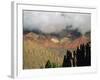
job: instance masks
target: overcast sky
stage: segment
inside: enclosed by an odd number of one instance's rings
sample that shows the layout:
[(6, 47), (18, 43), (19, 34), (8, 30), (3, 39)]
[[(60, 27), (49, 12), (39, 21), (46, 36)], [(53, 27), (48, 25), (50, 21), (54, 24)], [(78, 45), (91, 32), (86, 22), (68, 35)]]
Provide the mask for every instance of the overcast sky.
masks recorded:
[(36, 29), (41, 31), (45, 33), (51, 33), (55, 32), (57, 33), (63, 30), (64, 28), (65, 30), (67, 26), (68, 28), (71, 24), (72, 25), (71, 29), (77, 29), (82, 33), (86, 33), (84, 32), (90, 31), (91, 25), (91, 16), (90, 14), (86, 14), (82, 13), (84, 14), (80, 13), (82, 14), (78, 13), (67, 13), (55, 12), (51, 12), (35, 11), (24, 11), (23, 19), (24, 21), (23, 20), (24, 29), (28, 30), (32, 30)]

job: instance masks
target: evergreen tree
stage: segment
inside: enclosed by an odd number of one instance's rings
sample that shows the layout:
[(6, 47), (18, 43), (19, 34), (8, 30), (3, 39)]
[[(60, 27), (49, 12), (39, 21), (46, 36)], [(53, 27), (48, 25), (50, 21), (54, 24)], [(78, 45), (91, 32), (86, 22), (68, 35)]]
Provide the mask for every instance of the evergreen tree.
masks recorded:
[(66, 67), (71, 67), (73, 65), (71, 65), (72, 53), (71, 52), (67, 50), (67, 52), (65, 56), (64, 55), (63, 65), (61, 66)]
[(64, 56), (63, 65), (61, 66), (66, 67), (67, 67), (66, 61), (67, 63), (67, 58), (65, 54)]
[(52, 68), (52, 65), (50, 61), (48, 60), (45, 66), (45, 68)]
[[(89, 41), (86, 45), (82, 44), (78, 47), (77, 47), (76, 51), (73, 51), (73, 58), (72, 55), (71, 51), (67, 50), (65, 57), (64, 55), (63, 65), (61, 66), (66, 67), (71, 67), (72, 65), (75, 66), (90, 66), (91, 64), (91, 50), (90, 43)], [(71, 61), (72, 61), (72, 62), (71, 63)]]
[(76, 54), (77, 64), (76, 62), (77, 66), (80, 66), (80, 50), (78, 46), (76, 52), (77, 56)]
[(73, 51), (73, 57), (72, 61), (73, 63), (73, 67), (77, 66), (76, 65), (76, 53), (77, 52)]
[(54, 68), (58, 67), (58, 65), (54, 63), (52, 63), (52, 67)]
[(80, 59), (80, 66), (85, 66), (85, 47), (83, 43), (81, 46), (80, 44), (80, 57), (79, 55)]
[(90, 43), (87, 43), (86, 46), (86, 59), (85, 57), (86, 66), (90, 66), (91, 64), (91, 52)]

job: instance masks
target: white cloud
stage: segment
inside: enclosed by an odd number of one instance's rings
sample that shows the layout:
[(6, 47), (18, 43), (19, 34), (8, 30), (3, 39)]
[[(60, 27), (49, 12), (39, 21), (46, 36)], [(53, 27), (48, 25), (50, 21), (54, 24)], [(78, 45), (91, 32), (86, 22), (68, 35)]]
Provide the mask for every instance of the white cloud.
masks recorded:
[(56, 33), (61, 31), (70, 25), (72, 25), (72, 29), (77, 29), (75, 28), (80, 29), (78, 30), (82, 33), (86, 33), (85, 32), (90, 30), (91, 24), (91, 16), (90, 14), (74, 13), (69, 13), (53, 12), (44, 12), (28, 11), (24, 11), (24, 29), (30, 29), (28, 30), (37, 29), (45, 33), (51, 33), (56, 32)]

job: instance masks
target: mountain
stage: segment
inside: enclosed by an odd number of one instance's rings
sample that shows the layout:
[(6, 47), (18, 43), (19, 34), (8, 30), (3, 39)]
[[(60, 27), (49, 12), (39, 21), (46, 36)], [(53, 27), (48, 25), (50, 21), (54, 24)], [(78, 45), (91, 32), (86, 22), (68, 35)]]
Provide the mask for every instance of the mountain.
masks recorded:
[(34, 32), (29, 32), (23, 35), (23, 64), (24, 62), (23, 67), (23, 69), (29, 69), (38, 68), (42, 68), (40, 67), (44, 68), (47, 61), (49, 60), (54, 63), (55, 63), (60, 66), (61, 66), (63, 62), (63, 58), (66, 53), (67, 48), (68, 49), (72, 50), (77, 48), (78, 47), (80, 46), (78, 45), (85, 44), (91, 40), (86, 36), (81, 36), (77, 38), (73, 39), (69, 38), (71, 37), (65, 37), (67, 36), (60, 38), (56, 36), (52, 35), (50, 35), (38, 34)]
[(27, 34), (31, 32), (35, 33), (35, 34), (47, 36), (47, 37), (50, 36), (56, 37), (60, 39), (64, 37), (67, 37), (68, 39), (68, 37), (73, 40), (74, 39), (78, 38), (78, 37), (82, 36), (81, 32), (77, 29), (72, 29), (70, 25), (69, 27), (67, 27), (61, 31), (59, 32), (45, 33), (41, 31), (36, 29), (32, 30), (25, 30), (24, 29), (23, 34)]
[(86, 45), (86, 43), (90, 42), (89, 38), (86, 37), (86, 36), (82, 36), (76, 39), (71, 43), (69, 44), (68, 48), (71, 49), (75, 49), (81, 45), (82, 44)]
[(52, 48), (60, 48), (71, 49), (75, 49), (81, 44), (85, 44), (90, 41), (90, 38), (86, 36), (81, 36), (77, 38), (73, 39), (69, 37), (58, 38), (58, 37), (50, 35), (46, 35), (38, 34), (31, 32), (25, 35), (24, 36), (25, 39), (32, 40), (44, 47), (49, 48), (49, 47)]

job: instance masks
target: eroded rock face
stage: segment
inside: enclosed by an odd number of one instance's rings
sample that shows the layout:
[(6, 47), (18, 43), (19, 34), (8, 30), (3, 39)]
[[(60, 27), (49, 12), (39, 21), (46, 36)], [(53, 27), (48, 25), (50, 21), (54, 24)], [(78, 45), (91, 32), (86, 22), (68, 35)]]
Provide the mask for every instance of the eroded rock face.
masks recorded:
[(56, 38), (51, 38), (51, 41), (54, 43), (59, 43), (60, 41)]
[(24, 36), (24, 38), (34, 39), (38, 39), (39, 37), (39, 35), (32, 32), (29, 33)]
[(36, 33), (31, 32), (29, 33), (25, 35), (24, 34), (24, 39), (29, 40), (35, 40), (36, 43), (40, 44), (45, 47), (59, 48), (73, 49), (77, 49), (76, 48), (80, 46), (78, 45), (84, 44), (84, 45), (91, 40), (86, 36), (81, 36), (74, 40), (71, 39), (67, 37), (60, 38), (60, 39), (54, 36), (49, 36), (40, 34), (36, 34)]
[(68, 48), (71, 49), (75, 49), (81, 45), (82, 44), (86, 45), (90, 40), (88, 40), (90, 39), (84, 36), (82, 36), (76, 39), (71, 43), (69, 44)]
[(70, 42), (70, 39), (66, 37), (65, 37), (61, 39), (60, 38), (60, 43), (63, 43), (68, 42), (66, 43)]

